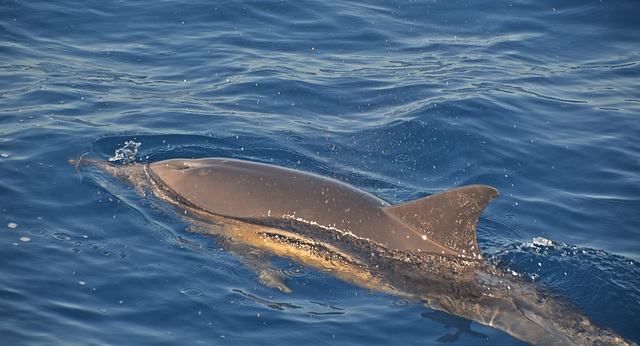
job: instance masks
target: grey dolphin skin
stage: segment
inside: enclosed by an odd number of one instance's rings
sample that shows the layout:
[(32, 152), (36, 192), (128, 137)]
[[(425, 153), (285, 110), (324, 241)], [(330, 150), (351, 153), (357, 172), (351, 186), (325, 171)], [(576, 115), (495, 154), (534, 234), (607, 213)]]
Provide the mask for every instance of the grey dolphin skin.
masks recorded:
[(150, 192), (155, 198), (169, 203), (192, 222), (196, 231), (224, 237), (224, 248), (240, 257), (250, 251), (266, 254), (258, 260), (240, 259), (257, 273), (262, 284), (291, 292), (285, 281), (270, 265), (268, 256), (285, 257), (315, 268), (355, 285), (377, 291), (420, 300), (430, 308), (497, 328), (525, 342), (543, 345), (636, 345), (609, 328), (594, 321), (561, 296), (494, 267), (482, 258), (476, 239), (477, 222), (485, 207), (500, 194), (495, 188), (481, 185), (465, 186), (406, 203), (392, 205), (372, 195), (337, 180), (306, 172), (265, 164), (226, 158), (174, 159), (145, 164), (116, 165), (96, 158), (82, 157), (68, 161), (75, 166), (94, 166), (106, 171), (117, 178), (132, 185), (141, 193)]

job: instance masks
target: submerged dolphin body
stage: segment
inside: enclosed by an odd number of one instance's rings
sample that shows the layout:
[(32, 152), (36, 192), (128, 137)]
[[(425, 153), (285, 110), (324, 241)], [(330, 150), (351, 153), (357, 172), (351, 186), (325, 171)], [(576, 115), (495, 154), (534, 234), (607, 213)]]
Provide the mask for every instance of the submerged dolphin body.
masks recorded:
[[(295, 260), (323, 271), (361, 287), (422, 300), (431, 308), (497, 328), (521, 340), (534, 344), (633, 344), (605, 326), (599, 325), (563, 298), (494, 267), (482, 259), (476, 239), (476, 226), (482, 210), (500, 194), (493, 187), (478, 185), (466, 186), (398, 205), (392, 205), (372, 195), (336, 180), (305, 172), (264, 164), (225, 158), (175, 159), (146, 164), (116, 165), (97, 159), (82, 157), (70, 160), (71, 164), (95, 166), (134, 186), (176, 206), (198, 226), (199, 231), (224, 236), (227, 240), (225, 248), (233, 253), (244, 253), (252, 249)], [(244, 259), (244, 263), (256, 271), (264, 284), (289, 291), (283, 279), (278, 277), (265, 260), (252, 261)]]

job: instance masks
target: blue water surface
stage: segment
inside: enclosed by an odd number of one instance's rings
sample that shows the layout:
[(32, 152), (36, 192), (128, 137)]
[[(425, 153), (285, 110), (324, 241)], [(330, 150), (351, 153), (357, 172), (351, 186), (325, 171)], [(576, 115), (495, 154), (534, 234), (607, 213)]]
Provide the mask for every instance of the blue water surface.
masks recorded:
[(640, 7), (637, 1), (317, 1), (131, 1), (5, 1), (0, 2), (0, 340), (6, 345), (97, 344), (159, 345), (220, 344), (436, 344), (513, 345), (521, 342), (496, 329), (430, 310), (417, 302), (362, 289), (285, 258), (273, 259), (295, 292), (288, 294), (261, 285), (255, 275), (212, 238), (189, 231), (189, 223), (117, 180), (95, 170), (76, 171), (66, 160), (85, 154), (108, 160), (129, 141), (140, 143), (136, 159), (148, 162), (177, 157), (233, 157), (310, 171), (343, 180), (392, 203), (400, 203), (468, 184), (488, 184), (500, 190), (502, 196), (487, 207), (478, 225), (478, 239), (484, 255), (491, 262), (553, 288), (581, 306), (588, 315), (640, 343), (640, 111)]

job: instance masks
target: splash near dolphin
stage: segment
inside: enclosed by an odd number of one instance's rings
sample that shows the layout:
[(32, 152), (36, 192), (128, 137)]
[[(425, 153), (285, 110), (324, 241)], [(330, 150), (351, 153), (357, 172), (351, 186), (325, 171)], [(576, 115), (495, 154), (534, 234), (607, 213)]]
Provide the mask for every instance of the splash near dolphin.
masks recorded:
[[(158, 199), (170, 203), (190, 219), (200, 232), (228, 238), (225, 249), (238, 255), (250, 248), (272, 256), (286, 257), (323, 271), (352, 284), (372, 290), (419, 299), (430, 308), (500, 329), (523, 341), (533, 344), (622, 345), (635, 343), (625, 339), (609, 328), (595, 322), (574, 305), (556, 294), (496, 268), (483, 259), (477, 243), (476, 230), (478, 220), (485, 207), (500, 194), (494, 187), (479, 185), (465, 186), (413, 201), (392, 205), (372, 195), (337, 180), (306, 172), (265, 164), (226, 158), (174, 159), (145, 164), (118, 165), (94, 158), (83, 157), (68, 161), (75, 166), (94, 166), (135, 187), (142, 193), (149, 192)], [(257, 275), (263, 284), (290, 292), (285, 279), (269, 266), (269, 260), (253, 261), (241, 258)], [(209, 227), (214, 224), (225, 227)]]

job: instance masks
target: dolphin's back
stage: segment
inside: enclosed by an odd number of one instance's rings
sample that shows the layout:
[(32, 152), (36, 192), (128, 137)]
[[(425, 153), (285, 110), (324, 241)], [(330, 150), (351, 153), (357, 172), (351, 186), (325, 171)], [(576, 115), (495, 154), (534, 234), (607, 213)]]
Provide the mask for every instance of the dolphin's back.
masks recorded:
[(423, 251), (459, 255), (466, 255), (480, 258), (475, 234), (477, 221), (484, 207), (497, 196), (497, 190), (484, 186), (464, 187), (414, 201), (394, 206), (370, 194), (336, 180), (310, 173), (266, 164), (223, 158), (175, 159), (156, 162), (149, 165), (150, 169), (161, 182), (175, 194), (192, 204), (211, 213), (232, 218), (266, 221), (270, 220), (289, 219), (369, 239), (398, 250), (407, 251)]

